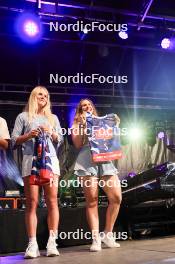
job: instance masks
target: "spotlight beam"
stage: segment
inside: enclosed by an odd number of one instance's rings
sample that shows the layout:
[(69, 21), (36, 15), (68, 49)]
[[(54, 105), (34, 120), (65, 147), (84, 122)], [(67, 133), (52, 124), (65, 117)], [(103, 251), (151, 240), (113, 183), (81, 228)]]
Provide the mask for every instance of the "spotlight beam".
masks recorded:
[(143, 23), (149, 11), (154, 0), (150, 0), (146, 9), (142, 17), (140, 23), (139, 21), (139, 25), (137, 29), (139, 31), (141, 27), (141, 26)]

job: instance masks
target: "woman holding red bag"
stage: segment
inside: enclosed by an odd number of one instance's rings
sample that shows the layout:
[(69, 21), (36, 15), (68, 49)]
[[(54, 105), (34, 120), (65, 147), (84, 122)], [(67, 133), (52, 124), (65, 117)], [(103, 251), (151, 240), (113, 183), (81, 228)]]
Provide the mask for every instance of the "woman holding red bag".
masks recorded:
[[(23, 154), (22, 169), (22, 175), (24, 182), (24, 188), (26, 200), (26, 207), (25, 218), (27, 231), (29, 239), (29, 243), (25, 253), (25, 258), (36, 258), (40, 255), (36, 238), (37, 220), (36, 211), (38, 203), (39, 189), (39, 185), (31, 184), (31, 175), (34, 151), (36, 140), (40, 136), (41, 131), (47, 135), (48, 139), (49, 154), (52, 173), (55, 182), (57, 181), (60, 174), (59, 162), (56, 153), (56, 149), (62, 140), (61, 129), (59, 121), (56, 115), (52, 114), (49, 94), (46, 88), (42, 86), (37, 86), (32, 91), (24, 111), (17, 116), (12, 135), (12, 142), (14, 146), (22, 145)], [(54, 184), (50, 184), (48, 183), (43, 185), (48, 212), (48, 219), (49, 239), (47, 245), (47, 256), (55, 256), (59, 255), (56, 245), (57, 232), (59, 219), (59, 214), (57, 200), (58, 185)]]

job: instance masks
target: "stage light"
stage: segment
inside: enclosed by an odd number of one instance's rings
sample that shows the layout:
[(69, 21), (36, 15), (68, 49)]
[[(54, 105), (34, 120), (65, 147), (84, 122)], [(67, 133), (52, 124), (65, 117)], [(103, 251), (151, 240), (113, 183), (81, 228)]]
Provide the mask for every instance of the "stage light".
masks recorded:
[(134, 127), (130, 128), (128, 132), (128, 136), (130, 140), (130, 141), (134, 141), (142, 139), (143, 135), (143, 133), (141, 129), (137, 127)]
[(85, 34), (88, 34), (88, 31), (86, 27), (83, 29), (83, 33)]
[(159, 132), (157, 136), (159, 139), (163, 139), (165, 137), (165, 133), (161, 131), (162, 132)]
[(33, 21), (32, 21), (29, 20), (25, 22), (24, 26), (24, 30), (28, 36), (32, 37), (36, 36), (39, 32), (39, 29), (38, 24)]
[(15, 24), (16, 31), (19, 36), (23, 41), (31, 43), (34, 43), (40, 40), (42, 35), (42, 31), (41, 22), (38, 16), (28, 13), (23, 13), (23, 14), (19, 16)]
[(161, 47), (164, 49), (169, 49), (171, 45), (171, 42), (169, 38), (163, 38), (161, 42)]
[(68, 116), (68, 120), (69, 128), (71, 128), (72, 127), (75, 115), (76, 109), (75, 107), (71, 107), (69, 110)]
[(134, 172), (129, 172), (127, 176), (131, 178), (135, 177), (137, 174)]
[(128, 33), (125, 31), (120, 31), (118, 34), (121, 39), (127, 39), (128, 37)]

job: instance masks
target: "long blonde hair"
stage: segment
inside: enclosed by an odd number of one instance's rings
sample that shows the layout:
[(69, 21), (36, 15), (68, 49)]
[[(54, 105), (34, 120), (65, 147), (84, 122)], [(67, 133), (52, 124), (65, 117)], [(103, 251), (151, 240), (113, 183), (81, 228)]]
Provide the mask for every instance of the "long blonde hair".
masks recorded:
[(75, 115), (73, 123), (78, 123), (80, 121), (80, 117), (83, 112), (82, 109), (82, 102), (86, 100), (90, 102), (92, 106), (93, 111), (92, 114), (96, 116), (98, 116), (97, 110), (96, 110), (95, 106), (91, 100), (87, 98), (83, 99), (82, 98), (77, 106)]
[(47, 103), (44, 107), (43, 110), (44, 116), (46, 116), (49, 122), (53, 127), (55, 123), (54, 120), (54, 118), (52, 113), (51, 108), (50, 96), (48, 90), (43, 86), (36, 86), (31, 92), (30, 96), (28, 100), (28, 102), (24, 109), (28, 114), (29, 122), (31, 122), (33, 118), (37, 115), (38, 110), (37, 95), (40, 91), (40, 90), (44, 90), (47, 94), (48, 96)]

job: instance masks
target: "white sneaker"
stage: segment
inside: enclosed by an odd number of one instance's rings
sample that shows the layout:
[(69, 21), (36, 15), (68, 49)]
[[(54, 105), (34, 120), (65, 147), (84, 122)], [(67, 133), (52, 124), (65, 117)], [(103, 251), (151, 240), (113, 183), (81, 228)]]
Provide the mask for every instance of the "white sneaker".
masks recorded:
[(47, 245), (47, 251), (46, 255), (49, 257), (59, 256), (60, 255), (58, 250), (57, 249), (57, 245), (55, 239), (56, 238), (49, 238)]
[(107, 247), (112, 248), (119, 248), (120, 246), (120, 244), (116, 242), (114, 237), (112, 233), (113, 232), (110, 232), (106, 234), (103, 232), (101, 235), (101, 240)]
[(36, 258), (40, 256), (40, 254), (37, 242), (29, 242), (29, 243), (24, 256), (25, 259), (32, 258)]
[(100, 237), (98, 238), (93, 238), (93, 240), (92, 244), (90, 248), (90, 251), (95, 252), (102, 250), (101, 249), (101, 238)]

